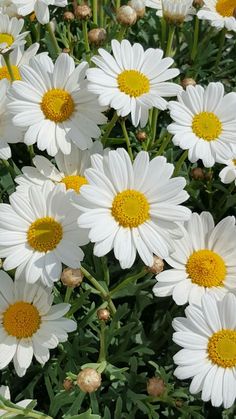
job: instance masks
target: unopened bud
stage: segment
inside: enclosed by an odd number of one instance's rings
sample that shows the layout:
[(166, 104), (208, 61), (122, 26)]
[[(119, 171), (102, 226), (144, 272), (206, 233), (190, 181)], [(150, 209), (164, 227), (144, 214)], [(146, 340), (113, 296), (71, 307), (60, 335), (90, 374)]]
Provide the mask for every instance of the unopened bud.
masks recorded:
[(72, 22), (75, 18), (75, 17), (73, 13), (69, 11), (68, 11), (64, 12), (64, 13), (63, 17), (65, 21)]
[(127, 26), (131, 26), (135, 24), (137, 20), (137, 14), (135, 10), (131, 7), (127, 5), (123, 6), (121, 6), (117, 11), (116, 17), (118, 22), (123, 25)]
[(147, 137), (147, 133), (144, 131), (140, 131), (136, 133), (136, 137), (138, 141), (142, 142), (146, 141)]
[(211, 181), (213, 177), (213, 174), (210, 170), (209, 172), (205, 173), (205, 180), (210, 181)]
[(197, 167), (193, 169), (192, 168), (191, 175), (194, 180), (203, 180), (205, 177), (205, 173), (203, 169), (199, 167)]
[(101, 374), (96, 371), (95, 369), (89, 368), (85, 368), (78, 374), (77, 379), (77, 384), (80, 388), (83, 391), (87, 393), (91, 393), (96, 391), (101, 385)]
[(98, 46), (104, 43), (106, 39), (106, 34), (107, 36), (106, 30), (103, 28), (94, 28), (88, 32), (88, 38), (90, 43), (95, 45)]
[(73, 381), (71, 379), (67, 378), (66, 378), (63, 383), (63, 388), (64, 386), (65, 391), (70, 391), (73, 387)]
[(148, 267), (148, 271), (154, 274), (158, 274), (163, 271), (164, 267), (164, 261), (159, 257), (155, 255), (154, 254), (153, 261), (153, 265), (150, 267)]
[(160, 378), (156, 377), (152, 377), (154, 378), (150, 378), (147, 383), (147, 392), (150, 396), (157, 397), (158, 397), (164, 394), (166, 388), (165, 385), (164, 381)]
[(70, 49), (69, 48), (65, 48), (61, 51), (64, 53), (70, 54), (68, 53), (70, 53)]
[(145, 14), (145, 2), (142, 0), (131, 0), (128, 2), (128, 6), (129, 5), (136, 11), (137, 15), (138, 18), (142, 18)]
[(109, 310), (108, 310), (104, 308), (105, 309), (99, 309), (97, 312), (98, 319), (101, 320), (105, 321), (109, 320), (110, 316), (110, 314)]
[(82, 271), (79, 269), (65, 268), (62, 273), (61, 278), (62, 283), (67, 286), (73, 288), (78, 286), (82, 283), (83, 277)]
[(92, 11), (90, 7), (88, 5), (84, 4), (82, 5), (78, 5), (75, 11), (75, 14), (78, 19), (84, 20), (89, 19), (92, 15)]
[(176, 407), (181, 408), (183, 405), (184, 404), (182, 400), (177, 400), (179, 399), (175, 400), (175, 403)]
[(197, 7), (202, 7), (204, 5), (204, 1), (202, 0), (194, 0), (193, 3), (194, 6)]
[(182, 87), (186, 89), (186, 87), (192, 85), (190, 86), (194, 86), (196, 85), (196, 81), (194, 79), (190, 78), (186, 78), (184, 79), (183, 79), (181, 83)]

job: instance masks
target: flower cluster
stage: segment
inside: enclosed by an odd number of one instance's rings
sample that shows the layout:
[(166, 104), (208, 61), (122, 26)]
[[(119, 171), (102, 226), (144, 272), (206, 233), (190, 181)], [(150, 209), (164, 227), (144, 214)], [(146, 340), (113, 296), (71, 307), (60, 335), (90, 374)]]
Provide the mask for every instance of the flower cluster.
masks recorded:
[[(73, 14), (65, 16), (66, 24), (60, 42), (69, 50), (62, 52), (50, 21), (50, 11), (67, 5), (67, 0), (12, 0), (10, 4), (2, 2), (0, 13), (0, 155), (2, 166), (12, 180), (15, 190), (3, 190), (0, 206), (0, 256), (3, 260), (0, 274), (0, 370), (4, 369), (12, 362), (17, 376), (23, 377), (34, 360), (43, 366), (50, 358), (50, 350), (67, 341), (69, 333), (77, 330), (76, 313), (78, 302), (70, 309), (69, 300), (75, 286), (81, 285), (84, 275), (104, 301), (98, 312), (102, 339), (105, 324), (115, 312), (112, 294), (124, 286), (120, 283), (110, 291), (108, 274), (105, 286), (99, 275), (104, 271), (105, 256), (117, 264), (117, 269), (131, 270), (133, 266), (143, 266), (144, 273), (156, 274), (153, 297), (172, 297), (177, 306), (187, 305), (184, 316), (173, 319), (173, 341), (183, 348), (174, 357), (176, 377), (182, 380), (192, 378), (190, 392), (194, 394), (202, 391), (202, 401), (211, 401), (213, 406), (232, 407), (236, 398), (236, 228), (235, 212), (229, 214), (230, 199), (219, 203), (221, 217), (215, 217), (212, 203), (200, 206), (194, 187), (209, 175), (203, 188), (206, 196), (212, 193), (212, 169), (217, 164), (227, 165), (217, 173), (220, 190), (224, 191), (226, 183), (236, 184), (236, 93), (220, 81), (179, 83), (185, 68), (181, 61), (178, 69), (172, 46), (175, 28), (194, 20), (195, 26), (190, 63), (196, 59), (196, 41), (199, 29), (199, 19), (210, 21), (211, 26), (221, 33), (221, 51), (226, 36), (233, 36), (236, 31), (235, 2), (231, 0), (205, 0), (202, 7), (194, 7), (191, 0), (132, 0), (117, 10), (117, 21), (120, 26), (119, 39), (112, 39), (105, 48), (96, 48), (96, 54), (92, 55), (87, 32), (91, 11), (87, 4), (76, 7)], [(140, 43), (122, 39), (126, 29), (145, 16), (145, 7), (154, 9), (161, 20), (162, 38), (168, 26), (169, 38), (164, 44), (145, 48)], [(83, 367), (76, 382), (83, 391), (92, 392), (102, 385), (101, 374), (107, 366), (102, 342), (97, 368)], [(75, 17), (81, 22), (86, 54), (77, 57), (78, 47), (71, 34), (66, 36)], [(180, 171), (188, 159), (189, 166), (199, 162), (201, 173), (194, 186), (189, 185), (190, 171)], [(40, 37), (42, 29), (51, 40), (49, 51), (44, 50)], [(68, 286), (64, 303), (61, 297), (60, 281)], [(93, 271), (87, 261), (92, 259), (103, 261)], [(10, 399), (9, 390), (4, 386), (0, 391), (1, 397)], [(31, 31), (35, 19), (36, 42), (32, 43)], [(184, 48), (177, 37), (176, 48), (180, 56)], [(135, 15), (132, 24), (123, 18), (126, 13)], [(32, 401), (24, 399), (19, 406), (28, 406)], [(26, 166), (20, 150), (27, 152)], [(91, 376), (96, 378), (95, 387), (90, 383)], [(93, 30), (98, 28), (95, 14)], [(217, 55), (216, 68), (221, 58)], [(101, 43), (106, 41), (105, 31)], [(106, 20), (102, 9), (102, 21)], [(50, 49), (54, 44), (54, 56)]]

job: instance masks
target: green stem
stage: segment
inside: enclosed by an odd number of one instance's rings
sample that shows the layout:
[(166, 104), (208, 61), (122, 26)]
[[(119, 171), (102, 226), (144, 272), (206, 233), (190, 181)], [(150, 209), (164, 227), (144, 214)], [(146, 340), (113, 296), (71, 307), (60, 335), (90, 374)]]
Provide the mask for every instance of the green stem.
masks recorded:
[(65, 303), (69, 303), (70, 299), (71, 296), (73, 291), (73, 287), (67, 287), (65, 296), (64, 301)]
[(165, 49), (166, 39), (166, 20), (163, 18), (161, 18), (161, 43), (163, 51)]
[(98, 20), (98, 0), (93, 0), (92, 4), (93, 16), (93, 20), (94, 24), (96, 24), (97, 26)]
[(5, 54), (3, 54), (3, 55), (6, 66), (10, 76), (12, 82), (16, 80), (15, 79), (13, 71), (10, 63), (10, 59), (9, 52)]
[(177, 176), (182, 166), (188, 155), (188, 150), (185, 150), (183, 154), (180, 157), (176, 164), (175, 169), (173, 175), (173, 176)]
[(36, 42), (40, 42), (41, 38), (41, 24), (38, 22), (36, 26)]
[(167, 146), (170, 141), (172, 137), (171, 134), (168, 133), (166, 136), (166, 137), (163, 138), (163, 141), (156, 155), (159, 156), (157, 155), (162, 155)]
[(223, 29), (222, 29), (220, 37), (219, 46), (217, 55), (215, 63), (214, 69), (217, 69), (218, 66), (222, 55), (224, 45), (225, 41), (225, 36), (227, 32), (227, 29), (225, 28)]
[(31, 146), (28, 146), (28, 149), (31, 161), (32, 161), (35, 156), (33, 145), (29, 145)]
[(100, 340), (100, 350), (99, 354), (98, 363), (101, 362), (106, 361), (106, 351), (105, 336), (105, 332), (106, 326), (104, 322), (104, 321), (99, 322), (101, 323)]
[(126, 32), (127, 28), (126, 26), (122, 26), (116, 37), (116, 39), (120, 42), (122, 41)]
[(169, 32), (168, 36), (167, 45), (165, 56), (171, 57), (173, 53), (172, 48), (173, 41), (174, 37), (175, 27), (174, 25), (170, 25), (169, 28)]
[(107, 125), (106, 129), (101, 139), (102, 144), (103, 142), (104, 148), (106, 144), (106, 141), (108, 138), (119, 117), (118, 118), (117, 112), (114, 112), (113, 116), (111, 120)]
[(85, 44), (85, 48), (86, 56), (87, 61), (90, 63), (90, 47), (88, 37), (88, 31), (87, 22), (86, 20), (82, 20), (82, 26), (83, 36)]
[(128, 153), (130, 157), (131, 161), (133, 161), (133, 156), (132, 149), (131, 147), (129, 138), (125, 123), (125, 120), (123, 119), (122, 118), (121, 122), (120, 122), (124, 137), (125, 137), (127, 148)]
[(151, 143), (153, 143), (155, 141), (157, 128), (157, 122), (159, 111), (157, 108), (154, 108), (153, 112), (152, 121), (152, 138)]
[(191, 60), (194, 61), (197, 53), (198, 42), (199, 34), (199, 20), (197, 16), (196, 15), (195, 20), (194, 35), (192, 51), (191, 52)]
[(55, 36), (55, 34), (51, 26), (50, 22), (46, 24), (46, 28), (51, 39), (52, 44), (56, 55), (60, 54), (61, 50), (58, 44), (57, 40)]
[(16, 173), (15, 173), (14, 169), (7, 160), (1, 160), (2, 163), (6, 168), (9, 172), (12, 178), (14, 179), (16, 177)]
[(116, 0), (116, 9), (117, 11), (121, 4), (121, 1), (120, 0)]
[(146, 267), (145, 267), (137, 274), (131, 276), (127, 278), (110, 291), (110, 295), (112, 296), (118, 292), (122, 289), (124, 288), (129, 284), (143, 277), (148, 273)]

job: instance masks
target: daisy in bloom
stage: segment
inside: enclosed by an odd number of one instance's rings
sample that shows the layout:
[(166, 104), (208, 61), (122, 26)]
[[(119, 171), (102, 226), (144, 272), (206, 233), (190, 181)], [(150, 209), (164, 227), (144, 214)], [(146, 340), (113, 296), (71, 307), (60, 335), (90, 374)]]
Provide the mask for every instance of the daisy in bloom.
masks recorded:
[[(9, 114), (7, 107), (7, 103), (8, 101), (7, 98), (8, 82), (5, 78), (5, 80), (0, 80), (0, 158), (6, 160), (11, 157), (11, 151), (10, 147), (7, 143), (16, 143), (23, 140), (23, 134), (22, 130), (14, 126), (12, 122), (12, 118)], [(1, 68), (0, 71), (1, 73)]]
[(160, 17), (164, 17), (168, 21), (175, 23), (181, 23), (185, 21), (190, 21), (196, 12), (192, 5), (193, 1), (191, 0), (146, 0), (146, 6), (152, 8), (157, 9), (156, 15)]
[(10, 276), (3, 271), (0, 271), (0, 279), (1, 283), (0, 296), (0, 311), (1, 315), (0, 328), (1, 343), (0, 344), (0, 369), (4, 368), (13, 360), (15, 370), (18, 376), (23, 376), (30, 365), (34, 356), (39, 363), (43, 365), (48, 361), (50, 355), (48, 350), (57, 347), (58, 343), (67, 341), (68, 337), (67, 333), (76, 330), (76, 323), (72, 320), (67, 319), (63, 317), (68, 311), (71, 305), (65, 303), (52, 305), (53, 297), (51, 288), (44, 288), (41, 283), (35, 284), (27, 284), (22, 278), (13, 282)]
[(100, 56), (93, 56), (92, 61), (100, 68), (92, 68), (87, 70), (87, 77), (89, 81), (88, 87), (90, 91), (99, 95), (99, 101), (102, 106), (110, 106), (116, 110), (118, 115), (123, 117), (131, 113), (132, 122), (135, 127), (140, 123), (142, 127), (145, 126), (148, 120), (148, 112), (153, 106), (164, 111), (167, 106), (167, 101), (162, 97), (172, 97), (177, 95), (182, 89), (180, 85), (166, 81), (175, 77), (179, 74), (179, 69), (169, 68), (173, 63), (173, 59), (169, 57), (163, 58), (163, 51), (159, 49), (149, 49), (144, 52), (142, 46), (136, 43), (132, 47), (128, 40), (124, 40), (120, 43), (116, 40), (112, 40), (112, 46), (113, 56), (103, 49), (99, 49)]
[[(10, 391), (8, 386), (0, 386), (0, 395), (5, 398), (5, 399), (10, 401), (11, 396), (10, 395)], [(18, 406), (22, 408), (26, 408), (32, 401), (32, 399), (26, 399), (21, 401), (17, 403), (16, 402), (16, 406)], [(0, 417), (4, 415), (6, 415), (6, 410), (4, 410), (0, 409)], [(11, 413), (11, 416), (9, 417), (14, 417), (18, 415), (16, 414)]]
[(29, 190), (28, 195), (17, 192), (13, 193), (9, 198), (10, 204), (0, 204), (0, 256), (6, 258), (3, 264), (4, 270), (11, 270), (17, 267), (16, 276), (23, 272), (27, 282), (34, 283), (40, 278), (45, 285), (50, 286), (60, 278), (63, 263), (69, 267), (74, 268), (79, 268), (84, 255), (79, 246), (88, 243), (87, 233), (79, 229), (77, 225), (78, 211), (71, 204), (70, 197), (66, 192), (65, 185), (61, 184), (55, 186), (51, 181), (46, 181), (42, 187), (36, 186), (32, 186)]
[(24, 16), (26, 16), (34, 12), (39, 23), (44, 24), (50, 23), (49, 22), (50, 18), (49, 10), (48, 6), (51, 5), (59, 7), (65, 7), (67, 4), (67, 0), (46, 0), (48, 1), (42, 0), (12, 0), (13, 3), (16, 7), (19, 15)]
[(197, 14), (198, 18), (210, 21), (211, 26), (215, 27), (220, 30), (226, 28), (227, 30), (236, 32), (236, 26), (235, 11), (236, 5), (234, 0), (204, 0), (204, 6), (199, 10)]
[(158, 282), (153, 289), (154, 294), (160, 297), (172, 295), (175, 302), (180, 305), (188, 303), (201, 304), (201, 299), (204, 294), (210, 294), (217, 299), (222, 299), (227, 292), (231, 291), (236, 291), (236, 273), (235, 269), (236, 251), (236, 230), (234, 217), (227, 217), (215, 226), (212, 216), (209, 212), (202, 212), (200, 215), (193, 213), (189, 221), (184, 225), (183, 232), (183, 237), (173, 242), (174, 251), (166, 261), (174, 269), (166, 270), (157, 275)]
[(0, 14), (0, 52), (4, 53), (10, 50), (18, 47), (26, 43), (25, 38), (28, 33), (29, 32), (26, 32), (20, 33), (22, 29), (24, 24), (24, 20), (22, 19), (18, 19), (15, 17), (11, 18), (10, 19), (8, 15), (4, 14)]
[(51, 161), (44, 157), (39, 155), (34, 157), (33, 161), (35, 168), (30, 166), (22, 168), (23, 175), (16, 177), (15, 181), (18, 185), (16, 190), (24, 192), (28, 190), (28, 188), (34, 184), (42, 186), (46, 180), (50, 180), (56, 184), (61, 182), (65, 185), (67, 190), (73, 190), (78, 194), (81, 186), (87, 183), (84, 173), (87, 168), (91, 166), (91, 155), (98, 153), (102, 154), (103, 150), (101, 142), (95, 141), (92, 147), (88, 150), (81, 151), (76, 146), (72, 144), (71, 154), (65, 155), (59, 151), (55, 157), (56, 167)]
[[(24, 50), (24, 46), (20, 46), (20, 47), (13, 50), (9, 55), (9, 56), (11, 67), (15, 80), (19, 80), (21, 79), (20, 70), (21, 66), (25, 64), (29, 64), (29, 60), (34, 56), (35, 56), (39, 48), (39, 44), (38, 43), (34, 43), (26, 50)], [(4, 59), (1, 55), (0, 57), (0, 80), (5, 79), (9, 79), (7, 80), (11, 81), (11, 77), (6, 66)]]
[(195, 162), (201, 158), (205, 167), (212, 167), (215, 162), (221, 162), (222, 159), (226, 160), (232, 158), (233, 154), (232, 147), (236, 142), (235, 129), (236, 131), (236, 116), (235, 112), (236, 102), (236, 93), (232, 92), (224, 95), (224, 86), (220, 83), (210, 83), (205, 90), (202, 86), (198, 85), (194, 86), (189, 86), (179, 94), (178, 101), (173, 101), (169, 102), (170, 114), (174, 122), (168, 126), (168, 131), (175, 136), (173, 138), (173, 143), (183, 149), (188, 149), (188, 157), (191, 162)]
[(172, 244), (171, 233), (179, 228), (177, 223), (190, 218), (190, 210), (180, 205), (184, 201), (188, 198), (187, 192), (183, 190), (186, 183), (185, 179), (180, 177), (170, 179), (173, 172), (174, 166), (167, 163), (165, 157), (156, 157), (150, 162), (147, 152), (142, 151), (136, 156), (133, 167), (128, 153), (121, 147), (115, 151), (110, 151), (102, 159), (103, 167), (93, 167), (86, 170), (85, 175), (88, 180), (89, 184), (81, 187), (77, 202), (84, 213), (78, 218), (79, 227), (90, 229), (89, 237), (91, 241), (95, 242), (94, 254), (99, 257), (104, 255), (114, 248), (115, 257), (119, 260), (122, 268), (130, 268), (134, 263), (137, 251), (145, 264), (149, 266), (153, 266), (153, 254), (165, 259), (169, 254)]
[(184, 348), (174, 356), (174, 361), (178, 366), (175, 371), (175, 375), (182, 380), (193, 377), (190, 387), (190, 392), (194, 394), (202, 391), (201, 397), (203, 401), (211, 401), (212, 405), (217, 407), (223, 404), (225, 408), (231, 407), (235, 401), (236, 393), (236, 322), (235, 318), (236, 304), (236, 298), (233, 294), (229, 293), (220, 301), (215, 300), (213, 297), (207, 294), (202, 298), (202, 307), (192, 305), (188, 306), (185, 312), (187, 318), (176, 318), (173, 322), (173, 327), (176, 331), (173, 336), (173, 341)]
[(236, 185), (236, 159), (232, 159), (222, 162), (227, 166), (220, 171), (219, 176), (222, 182), (223, 183), (227, 184), (233, 182), (234, 180)]
[(35, 57), (30, 60), (30, 66), (25, 65), (21, 67), (21, 74), (22, 80), (15, 81), (12, 86), (10, 94), (11, 103), (9, 105), (9, 110), (14, 114), (13, 121), (16, 126), (24, 127), (27, 130), (23, 141), (28, 145), (37, 143), (37, 147), (41, 150), (47, 150), (48, 155), (55, 156), (60, 149), (63, 154), (71, 154), (71, 142), (74, 142), (82, 150), (92, 147), (92, 138), (98, 138), (101, 132), (97, 125), (105, 123), (106, 119), (102, 112), (105, 108), (101, 107), (98, 102), (96, 96), (87, 90), (87, 83), (85, 80), (85, 73), (88, 65), (85, 61), (75, 68), (74, 60), (67, 54), (63, 53), (57, 58), (55, 66), (50, 58), (46, 55)]

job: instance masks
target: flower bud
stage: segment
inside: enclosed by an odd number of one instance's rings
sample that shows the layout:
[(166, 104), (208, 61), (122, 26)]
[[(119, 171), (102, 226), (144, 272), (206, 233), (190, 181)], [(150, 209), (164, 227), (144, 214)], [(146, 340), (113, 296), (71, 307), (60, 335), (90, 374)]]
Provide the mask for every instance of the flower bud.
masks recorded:
[(123, 6), (121, 6), (117, 11), (116, 17), (118, 22), (123, 25), (126, 26), (131, 26), (135, 24), (137, 20), (137, 14), (135, 10), (131, 7), (127, 5)]
[(176, 407), (181, 408), (183, 405), (184, 404), (182, 400), (177, 399), (176, 401), (175, 399), (175, 403)]
[(199, 167), (197, 167), (193, 169), (192, 168), (191, 175), (194, 180), (203, 180), (205, 177), (205, 173), (203, 169)]
[(163, 271), (164, 267), (164, 261), (159, 257), (155, 255), (154, 255), (153, 259), (154, 261), (152, 267), (148, 267), (148, 271), (154, 274), (158, 274)]
[(138, 18), (142, 18), (145, 14), (145, 2), (142, 0), (130, 0), (128, 3), (128, 5), (132, 7), (136, 12)]
[(69, 11), (68, 11), (64, 12), (64, 13), (63, 17), (65, 21), (72, 22), (75, 18), (75, 17), (73, 13)]
[(89, 368), (85, 368), (78, 374), (77, 379), (77, 384), (80, 388), (83, 391), (89, 393), (95, 392), (101, 385), (101, 374), (96, 371), (95, 369)]
[(78, 5), (76, 8), (75, 12), (75, 16), (79, 19), (84, 20), (88, 19), (92, 16), (92, 12), (90, 7), (88, 5), (84, 4), (82, 5)]
[(70, 54), (68, 53), (70, 53), (70, 49), (69, 48), (65, 48), (61, 51), (64, 53)]
[(78, 286), (81, 284), (83, 279), (83, 275), (80, 269), (65, 268), (62, 273), (61, 278), (62, 283), (67, 286), (73, 288)]
[(70, 391), (73, 387), (73, 381), (71, 379), (67, 378), (66, 378), (63, 383), (63, 388), (64, 386), (65, 391)]
[(203, 7), (204, 3), (204, 1), (202, 0), (194, 0), (193, 3), (194, 6), (197, 7)]
[(213, 177), (213, 174), (210, 170), (209, 172), (205, 173), (205, 180), (210, 181), (211, 181)]
[(143, 142), (146, 141), (147, 137), (147, 133), (144, 131), (140, 131), (136, 133), (136, 137), (139, 142)]
[(88, 38), (90, 43), (95, 45), (98, 46), (104, 43), (106, 39), (106, 34), (107, 36), (106, 30), (103, 28), (94, 28), (88, 32)]
[(186, 87), (191, 85), (194, 86), (196, 85), (196, 81), (194, 79), (190, 78), (187, 78), (183, 79), (181, 83), (182, 87), (186, 89)]
[(104, 308), (105, 309), (101, 309), (97, 310), (97, 315), (99, 320), (101, 320), (105, 321), (109, 320), (110, 316), (110, 314), (109, 310), (108, 310)]
[(160, 378), (156, 377), (152, 377), (154, 378), (150, 378), (147, 383), (147, 392), (150, 396), (157, 397), (158, 397), (164, 394), (166, 388), (165, 385), (164, 381)]

